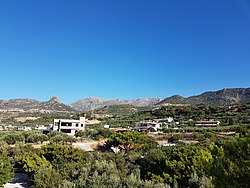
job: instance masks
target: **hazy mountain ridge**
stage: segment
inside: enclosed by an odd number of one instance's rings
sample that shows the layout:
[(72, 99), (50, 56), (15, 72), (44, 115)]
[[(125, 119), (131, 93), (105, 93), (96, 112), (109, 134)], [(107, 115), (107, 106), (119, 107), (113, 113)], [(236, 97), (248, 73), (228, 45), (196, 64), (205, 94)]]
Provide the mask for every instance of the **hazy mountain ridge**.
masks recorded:
[(143, 98), (131, 100), (114, 99), (106, 100), (101, 98), (95, 97), (91, 97), (87, 98), (84, 98), (79, 100), (74, 103), (71, 104), (72, 107), (80, 111), (86, 111), (93, 110), (107, 106), (114, 105), (121, 105), (123, 104), (137, 106), (141, 107), (146, 106), (152, 106), (160, 102), (163, 99), (157, 98)]
[(150, 106), (154, 105), (159, 102), (163, 99), (153, 98), (147, 98), (131, 100), (114, 99), (106, 100), (101, 98), (95, 97), (90, 97), (81, 99), (74, 103), (70, 105), (63, 104), (57, 97), (52, 97), (51, 99), (45, 102), (37, 101), (39, 100), (29, 99), (16, 99), (4, 100), (0, 100), (0, 110), (5, 111), (5, 110), (14, 111), (34, 112), (55, 113), (68, 113), (80, 111), (89, 111), (93, 110), (107, 106), (114, 105), (122, 105), (127, 104), (125, 105), (142, 106)]
[(26, 110), (31, 106), (35, 106), (39, 104), (40, 102), (36, 100), (32, 99), (11, 99), (9, 100), (0, 100), (0, 109), (4, 110), (13, 109), (21, 109)]
[(212, 91), (206, 92), (196, 96), (192, 96), (185, 98), (179, 95), (175, 95), (164, 99), (156, 98), (143, 98), (131, 100), (114, 99), (106, 100), (101, 98), (95, 97), (90, 97), (81, 99), (70, 105), (63, 104), (57, 97), (53, 97), (49, 100), (45, 102), (40, 101), (32, 99), (18, 99), (4, 100), (0, 100), (0, 111), (11, 110), (17, 111), (32, 112), (57, 113), (73, 113), (77, 112), (89, 111), (93, 110), (107, 106), (116, 105), (130, 105), (138, 107), (143, 107), (159, 105), (196, 105), (200, 104), (209, 105), (227, 105), (235, 103), (250, 103), (250, 88), (233, 88), (231, 89), (224, 89), (217, 91)]
[(43, 102), (38, 101), (33, 99), (16, 99), (4, 100), (0, 100), (0, 110), (9, 110), (29, 112), (35, 112), (54, 113), (63, 113), (76, 112), (76, 110), (70, 106), (62, 103), (60, 101), (57, 97), (52, 97), (49, 101)]
[(220, 90), (216, 91), (212, 91), (206, 92), (196, 96), (192, 96), (187, 98), (177, 95), (175, 95), (171, 97), (166, 98), (159, 103), (157, 104), (159, 105), (174, 104), (179, 104), (196, 105), (200, 104), (209, 105), (228, 105), (236, 103), (250, 103), (250, 88), (227, 88)]

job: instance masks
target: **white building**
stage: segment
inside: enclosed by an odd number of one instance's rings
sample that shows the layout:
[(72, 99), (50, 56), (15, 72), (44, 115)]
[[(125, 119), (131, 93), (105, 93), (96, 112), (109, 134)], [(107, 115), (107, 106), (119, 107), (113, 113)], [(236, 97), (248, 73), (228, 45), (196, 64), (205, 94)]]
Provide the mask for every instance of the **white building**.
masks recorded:
[(46, 126), (42, 125), (36, 125), (34, 128), (34, 130), (47, 130), (48, 128)]
[(32, 130), (31, 127), (23, 126), (18, 126), (17, 129), (19, 131), (28, 131)]
[(81, 130), (85, 130), (85, 117), (80, 117), (80, 119), (79, 120), (65, 119), (54, 119), (54, 123), (52, 127), (52, 131), (57, 131), (69, 134), (70, 135), (74, 135), (77, 131)]
[(135, 129), (139, 130), (137, 131), (150, 130), (148, 129), (152, 128), (156, 131), (159, 129), (163, 128), (162, 127), (161, 123), (160, 123), (153, 121), (144, 121), (136, 123), (136, 125)]
[(210, 127), (208, 126), (212, 127), (219, 126), (220, 125), (220, 121), (218, 121), (211, 119), (212, 120), (207, 120), (197, 121), (195, 122), (195, 126), (205, 126)]

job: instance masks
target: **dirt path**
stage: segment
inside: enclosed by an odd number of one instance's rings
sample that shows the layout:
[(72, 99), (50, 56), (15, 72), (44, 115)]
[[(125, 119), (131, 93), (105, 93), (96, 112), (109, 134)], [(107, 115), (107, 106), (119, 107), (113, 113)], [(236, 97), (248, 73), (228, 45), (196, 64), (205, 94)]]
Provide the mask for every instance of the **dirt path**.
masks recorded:
[(23, 173), (15, 173), (15, 175), (13, 179), (11, 181), (4, 185), (4, 188), (30, 188), (31, 186), (29, 176), (28, 178), (27, 174)]
[(78, 147), (85, 150), (86, 151), (94, 151), (95, 146), (97, 146), (99, 142), (97, 141), (88, 141), (90, 142), (86, 142), (80, 143), (81, 142), (77, 143), (73, 143), (72, 146), (77, 147)]

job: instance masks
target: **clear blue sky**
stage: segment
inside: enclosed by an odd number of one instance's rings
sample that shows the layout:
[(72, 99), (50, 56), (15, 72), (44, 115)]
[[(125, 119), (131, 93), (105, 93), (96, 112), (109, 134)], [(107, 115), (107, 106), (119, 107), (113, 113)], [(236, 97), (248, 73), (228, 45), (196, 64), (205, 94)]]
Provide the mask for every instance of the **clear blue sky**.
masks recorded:
[(205, 91), (236, 87), (250, 87), (250, 0), (125, 0), (23, 0), (1, 0), (0, 5), (0, 63), (1, 67), (0, 82), (0, 99), (23, 98), (32, 98), (45, 101), (56, 94), (64, 103), (71, 103), (80, 98), (91, 96), (99, 96), (107, 99), (114, 98), (130, 99), (145, 97), (159, 97), (163, 98), (176, 94), (187, 96), (199, 94)]

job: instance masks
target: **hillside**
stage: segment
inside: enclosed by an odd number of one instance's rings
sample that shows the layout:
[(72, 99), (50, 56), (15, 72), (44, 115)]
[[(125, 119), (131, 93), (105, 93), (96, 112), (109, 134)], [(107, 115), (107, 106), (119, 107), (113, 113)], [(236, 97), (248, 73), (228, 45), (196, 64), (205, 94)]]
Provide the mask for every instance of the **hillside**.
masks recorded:
[(209, 105), (226, 105), (238, 103), (250, 103), (250, 88), (236, 88), (228, 89), (229, 88), (217, 91), (213, 91), (202, 93), (201, 95), (193, 96), (186, 98), (176, 95), (165, 99), (158, 103), (158, 105), (177, 104), (181, 104), (196, 105), (200, 104)]
[(150, 110), (153, 108), (151, 107), (140, 107), (127, 104), (120, 104), (118, 105), (113, 105), (107, 106), (97, 109), (93, 111), (94, 114), (98, 114), (115, 115), (129, 115), (142, 111)]
[(79, 111), (88, 111), (93, 110), (107, 106), (114, 105), (130, 105), (140, 107), (148, 106), (152, 106), (160, 102), (163, 99), (157, 98), (144, 98), (132, 100), (128, 100), (114, 99), (107, 100), (100, 98), (94, 97), (90, 97), (88, 98), (84, 98), (79, 100), (71, 105), (74, 108)]
[(43, 102), (38, 101), (33, 99), (18, 99), (4, 100), (0, 100), (0, 110), (3, 111), (12, 111), (29, 112), (33, 112), (52, 113), (66, 113), (75, 112), (77, 111), (70, 106), (62, 103), (61, 103), (59, 99), (56, 97), (52, 97), (49, 101)]

